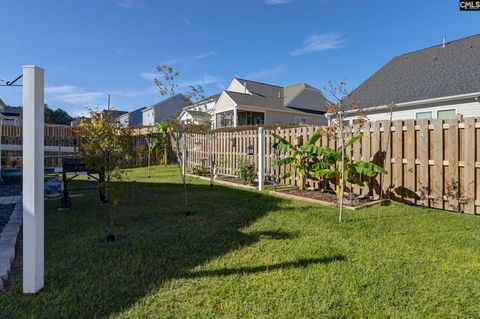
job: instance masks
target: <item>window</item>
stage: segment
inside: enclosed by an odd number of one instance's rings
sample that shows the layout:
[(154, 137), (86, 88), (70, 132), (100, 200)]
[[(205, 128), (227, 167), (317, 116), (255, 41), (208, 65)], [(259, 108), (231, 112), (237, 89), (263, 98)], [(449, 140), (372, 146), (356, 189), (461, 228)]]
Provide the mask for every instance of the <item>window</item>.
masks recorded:
[(437, 118), (440, 119), (455, 119), (456, 117), (456, 110), (454, 109), (447, 109), (445, 110), (438, 110), (437, 113)]
[(418, 112), (415, 114), (415, 118), (418, 119), (432, 119), (432, 113), (431, 111), (428, 111), (424, 112)]
[(249, 125), (260, 125), (264, 124), (264, 113), (256, 112), (242, 111), (238, 111), (237, 114), (237, 122), (238, 126)]
[(228, 112), (224, 112), (216, 114), (216, 127), (218, 128), (227, 127), (231, 127), (234, 125), (233, 118), (234, 112), (232, 111), (226, 111)]
[(304, 118), (299, 117), (295, 117), (295, 124), (299, 125), (300, 124), (306, 124), (306, 119)]

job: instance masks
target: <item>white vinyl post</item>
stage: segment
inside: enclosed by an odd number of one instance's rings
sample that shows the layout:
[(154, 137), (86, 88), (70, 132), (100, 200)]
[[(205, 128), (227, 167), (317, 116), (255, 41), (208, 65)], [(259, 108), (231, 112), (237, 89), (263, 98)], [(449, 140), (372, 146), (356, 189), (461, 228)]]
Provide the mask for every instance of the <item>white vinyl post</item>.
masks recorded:
[(263, 127), (259, 127), (258, 142), (258, 190), (262, 191), (264, 189), (265, 169), (265, 131)]
[(35, 293), (44, 287), (44, 283), (44, 161), (44, 70), (34, 65), (25, 65), (23, 69), (23, 293)]

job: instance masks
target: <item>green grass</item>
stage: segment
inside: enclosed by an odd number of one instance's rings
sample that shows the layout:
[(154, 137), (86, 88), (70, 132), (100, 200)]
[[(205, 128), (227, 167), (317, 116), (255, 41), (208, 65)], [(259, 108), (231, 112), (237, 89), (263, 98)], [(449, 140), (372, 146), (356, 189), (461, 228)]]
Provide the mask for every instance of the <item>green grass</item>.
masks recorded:
[(480, 217), (417, 208), (394, 203), (390, 206), (378, 206), (355, 212), (347, 212), (345, 224), (338, 224), (338, 210), (275, 197), (249, 190), (222, 186), (208, 187), (208, 182), (192, 179), (189, 186), (192, 217), (183, 216), (183, 194), (177, 167), (154, 167), (153, 178), (146, 179), (146, 169), (129, 170), (132, 185), (128, 198), (118, 215), (117, 226), (118, 242), (106, 244), (104, 238), (107, 230), (106, 207), (99, 206), (94, 192), (85, 192), (84, 198), (73, 198), (73, 208), (67, 212), (57, 212), (57, 202), (47, 202), (45, 222), (46, 249), (45, 288), (36, 295), (22, 295), (21, 275), (17, 273), (8, 291), (0, 295), (0, 318), (333, 318), (443, 318), (447, 317), (476, 318), (480, 313)]

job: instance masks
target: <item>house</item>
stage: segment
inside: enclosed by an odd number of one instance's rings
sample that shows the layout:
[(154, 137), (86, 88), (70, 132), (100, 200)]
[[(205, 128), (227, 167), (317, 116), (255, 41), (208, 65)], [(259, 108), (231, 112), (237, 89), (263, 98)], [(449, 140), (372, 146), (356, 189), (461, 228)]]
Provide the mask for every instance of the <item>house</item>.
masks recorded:
[[(120, 118), (125, 115), (129, 112), (112, 109), (109, 110), (105, 109), (101, 110), (102, 114), (106, 114), (108, 111), (120, 124)], [(71, 121), (70, 125), (73, 126), (77, 126), (84, 122), (89, 123), (92, 121), (90, 117), (83, 116), (79, 116), (77, 117)]]
[(14, 125), (21, 124), (22, 114), (22, 107), (14, 107), (6, 105), (0, 98), (0, 120), (2, 124), (7, 124)]
[(322, 125), (326, 123), (325, 110), (327, 100), (321, 91), (306, 83), (302, 83), (285, 87), (252, 81), (238, 78), (234, 78), (227, 90), (222, 92), (214, 107), (213, 121), (215, 128), (230, 127), (235, 127), (245, 125), (282, 124), (297, 124)]
[(71, 121), (70, 125), (73, 126), (77, 126), (81, 124), (82, 122), (91, 123), (91, 118), (83, 116), (78, 116)]
[(200, 125), (210, 123), (212, 123), (212, 117), (214, 113), (214, 109), (215, 105), (219, 98), (221, 94), (220, 93), (207, 97), (196, 103), (190, 106), (185, 107), (179, 117), (178, 122), (184, 124), (193, 124)]
[(480, 94), (480, 35), (473, 36), (438, 45), (420, 50), (400, 55), (394, 58), (354, 90), (350, 96), (351, 101), (357, 102), (361, 107), (361, 112), (352, 111), (345, 117), (352, 123), (358, 115), (366, 116), (369, 121), (390, 120), (390, 112), (393, 120), (416, 119), (449, 119), (463, 117), (473, 117), (480, 116), (480, 106), (479, 102)]
[(142, 125), (143, 119), (143, 115), (142, 111), (147, 108), (146, 107), (142, 107), (128, 113), (126, 113), (118, 117), (118, 121), (119, 121), (121, 126), (127, 127), (132, 126), (138, 126)]
[(147, 126), (152, 126), (160, 122), (164, 119), (169, 120), (176, 117), (180, 115), (186, 105), (185, 99), (182, 94), (178, 94), (173, 97), (164, 100), (156, 104), (142, 110), (142, 125)]

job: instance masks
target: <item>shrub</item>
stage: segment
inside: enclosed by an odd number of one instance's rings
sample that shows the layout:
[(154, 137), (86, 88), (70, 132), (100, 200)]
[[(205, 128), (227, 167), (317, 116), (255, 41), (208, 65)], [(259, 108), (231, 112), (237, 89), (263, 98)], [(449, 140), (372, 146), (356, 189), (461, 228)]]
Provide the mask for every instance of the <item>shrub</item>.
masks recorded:
[(241, 180), (246, 184), (252, 184), (255, 178), (256, 178), (256, 174), (255, 165), (251, 163), (243, 158), (242, 157), (239, 161), (239, 172), (238, 176), (240, 180)]

